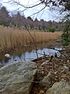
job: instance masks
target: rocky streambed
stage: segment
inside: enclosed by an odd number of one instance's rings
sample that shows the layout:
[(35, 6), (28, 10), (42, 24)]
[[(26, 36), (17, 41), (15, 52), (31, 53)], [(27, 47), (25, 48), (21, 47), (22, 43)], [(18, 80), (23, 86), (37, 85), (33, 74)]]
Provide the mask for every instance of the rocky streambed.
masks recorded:
[(48, 60), (46, 57), (34, 62), (15, 62), (10, 64), (6, 64), (6, 65), (0, 68), (0, 94), (70, 94), (70, 46), (66, 47), (65, 46), (65, 50), (61, 52), (61, 56), (59, 57), (53, 57), (51, 61), (49, 56)]

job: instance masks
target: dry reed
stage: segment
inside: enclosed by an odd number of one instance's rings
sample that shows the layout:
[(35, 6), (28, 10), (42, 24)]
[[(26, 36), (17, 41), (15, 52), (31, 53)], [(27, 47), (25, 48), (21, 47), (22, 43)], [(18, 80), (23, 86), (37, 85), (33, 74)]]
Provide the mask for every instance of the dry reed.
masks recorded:
[[(35, 31), (37, 30), (30, 31), (30, 32), (32, 36), (32, 37), (31, 37), (27, 31), (26, 30), (22, 30), (21, 28), (21, 30), (14, 28), (0, 26), (0, 52), (5, 51), (5, 52), (11, 50), (9, 51), (21, 48), (24, 48), (25, 46), (34, 45), (35, 43), (39, 44), (38, 43), (44, 44), (42, 43), (47, 43), (51, 41), (53, 41), (57, 39), (61, 36), (61, 32), (55, 32), (53, 33), (49, 32), (45, 32)], [(32, 39), (33, 36), (34, 40), (32, 40)]]

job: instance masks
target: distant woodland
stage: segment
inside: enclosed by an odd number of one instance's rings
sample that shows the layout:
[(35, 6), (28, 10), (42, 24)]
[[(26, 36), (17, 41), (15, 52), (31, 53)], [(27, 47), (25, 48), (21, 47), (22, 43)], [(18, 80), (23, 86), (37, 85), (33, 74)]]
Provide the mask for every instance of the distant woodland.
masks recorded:
[(30, 16), (26, 18), (23, 14), (22, 16), (20, 12), (17, 12), (17, 14), (11, 15), (9, 15), (9, 13), (7, 9), (3, 6), (3, 7), (0, 8), (0, 25), (6, 26), (15, 27), (26, 29), (26, 28), (31, 29), (36, 29), (46, 31), (53, 31), (51, 32), (58, 31), (62, 31), (63, 30), (63, 26), (64, 26), (61, 22), (57, 22), (53, 21), (54, 22), (50, 21), (44, 21), (42, 18), (40, 21), (36, 18), (34, 21)]

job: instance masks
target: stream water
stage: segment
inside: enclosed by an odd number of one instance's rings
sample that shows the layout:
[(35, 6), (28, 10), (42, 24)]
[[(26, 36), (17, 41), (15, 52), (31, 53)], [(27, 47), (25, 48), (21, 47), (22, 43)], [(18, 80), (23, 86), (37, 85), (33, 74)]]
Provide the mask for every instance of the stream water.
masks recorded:
[(44, 53), (46, 56), (50, 56), (53, 55), (54, 57), (56, 52), (58, 58), (60, 56), (60, 52), (58, 51), (63, 50), (61, 48), (57, 48), (53, 49), (44, 48), (42, 49), (38, 49), (36, 54), (36, 50), (32, 50), (31, 52), (26, 52), (20, 55), (21, 56), (16, 55), (10, 56), (10, 58), (5, 60), (5, 59), (1, 61), (0, 60), (0, 64), (4, 64), (9, 63), (18, 62), (29, 61), (33, 60), (37, 58), (37, 53), (39, 58), (40, 57), (44, 56)]

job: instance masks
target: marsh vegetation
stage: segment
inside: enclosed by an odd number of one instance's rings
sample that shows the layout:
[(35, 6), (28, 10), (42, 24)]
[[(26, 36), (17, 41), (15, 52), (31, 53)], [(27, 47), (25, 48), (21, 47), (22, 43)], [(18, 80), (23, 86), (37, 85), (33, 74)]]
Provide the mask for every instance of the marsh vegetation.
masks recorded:
[[(38, 30), (32, 30), (30, 31), (31, 37), (29, 34), (26, 30), (14, 28), (0, 26), (0, 53), (4, 52), (4, 53), (12, 51), (17, 51), (15, 50), (21, 49), (25, 50), (26, 48), (29, 49), (30, 47), (34, 47), (35, 49), (35, 46), (38, 47), (37, 45), (41, 44), (39, 45), (43, 46), (42, 45), (47, 43), (48, 45), (48, 41), (49, 42), (53, 43), (51, 42), (56, 40), (61, 36), (62, 32), (53, 32), (55, 33), (49, 32), (41, 32)], [(33, 40), (32, 38), (33, 36)]]

